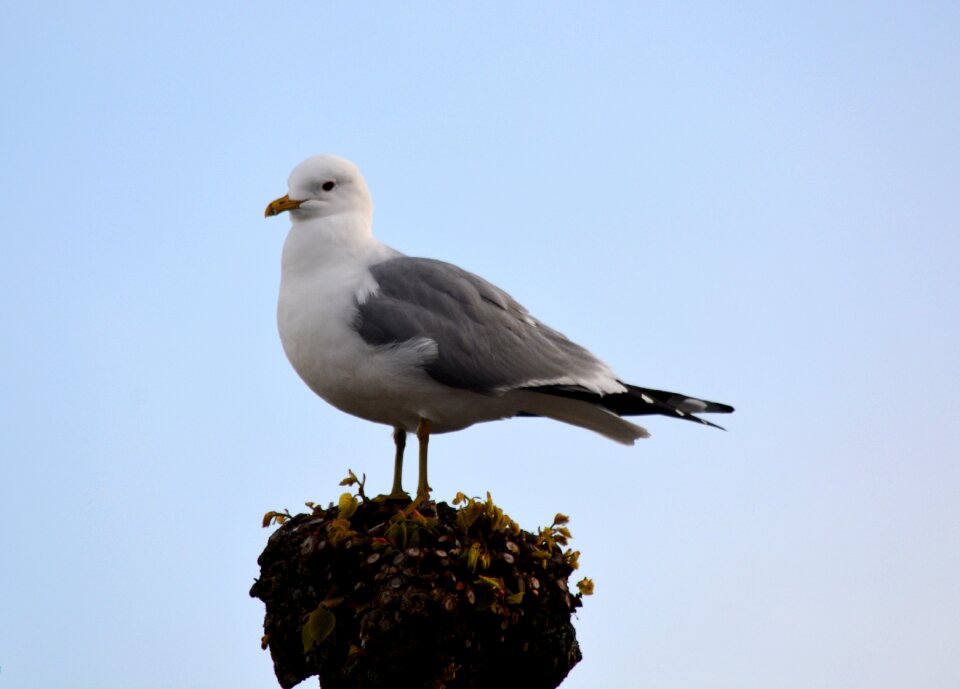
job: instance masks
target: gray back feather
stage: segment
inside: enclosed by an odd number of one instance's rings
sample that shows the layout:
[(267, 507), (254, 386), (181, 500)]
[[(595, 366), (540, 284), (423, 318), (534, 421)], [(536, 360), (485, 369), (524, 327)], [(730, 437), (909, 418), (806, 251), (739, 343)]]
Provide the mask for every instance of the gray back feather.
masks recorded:
[(450, 264), (431, 259), (400, 257), (372, 266), (370, 270), (379, 285), (378, 291), (358, 306), (356, 329), (366, 342), (373, 345), (389, 345), (426, 337), (438, 343), (437, 357), (425, 364), (425, 371), (435, 379), (449, 386), (481, 392), (498, 392), (532, 385), (546, 385), (553, 382), (569, 384), (608, 370), (594, 356), (559, 333), (530, 317), (525, 309), (506, 293), (479, 277)]

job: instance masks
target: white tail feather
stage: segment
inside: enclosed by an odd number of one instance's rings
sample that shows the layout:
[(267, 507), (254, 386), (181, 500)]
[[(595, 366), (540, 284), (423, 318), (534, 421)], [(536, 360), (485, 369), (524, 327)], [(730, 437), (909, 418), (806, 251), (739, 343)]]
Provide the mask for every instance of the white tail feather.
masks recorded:
[(516, 391), (509, 394), (519, 400), (523, 411), (540, 416), (549, 418), (593, 431), (622, 444), (633, 445), (636, 439), (649, 437), (649, 433), (645, 428), (630, 422), (599, 406), (579, 400), (524, 391)]

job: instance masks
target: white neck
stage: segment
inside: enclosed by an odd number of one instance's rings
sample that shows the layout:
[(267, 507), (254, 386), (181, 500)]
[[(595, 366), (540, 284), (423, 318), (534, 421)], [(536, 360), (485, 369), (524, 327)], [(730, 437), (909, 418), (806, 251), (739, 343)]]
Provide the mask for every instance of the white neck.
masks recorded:
[(344, 261), (372, 255), (378, 255), (382, 246), (372, 233), (369, 215), (357, 212), (299, 220), (295, 218), (284, 245), (282, 263), (283, 272), (297, 274), (308, 273)]

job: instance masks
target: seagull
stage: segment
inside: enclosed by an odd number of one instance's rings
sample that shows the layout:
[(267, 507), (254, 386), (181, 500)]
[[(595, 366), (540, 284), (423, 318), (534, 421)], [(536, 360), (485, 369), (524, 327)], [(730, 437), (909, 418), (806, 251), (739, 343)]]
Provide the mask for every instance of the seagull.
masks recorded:
[(307, 158), (290, 173), (287, 194), (266, 207), (265, 218), (288, 212), (293, 223), (283, 247), (277, 317), (281, 344), (292, 367), (313, 392), (341, 411), (394, 428), (395, 457), (391, 499), (408, 497), (400, 482), (407, 433), (415, 433), (419, 443), (418, 501), (430, 496), (426, 470), (430, 435), (460, 430), (477, 423), (522, 416), (545, 417), (590, 430), (627, 446), (650, 433), (623, 417), (655, 414), (721, 428), (693, 414), (705, 412), (730, 413), (733, 407), (680, 394), (627, 384), (593, 354), (537, 319), (507, 293), (478, 276), (452, 264), (428, 258), (409, 257), (377, 240), (372, 233), (372, 199), (362, 174), (353, 163), (331, 154)]

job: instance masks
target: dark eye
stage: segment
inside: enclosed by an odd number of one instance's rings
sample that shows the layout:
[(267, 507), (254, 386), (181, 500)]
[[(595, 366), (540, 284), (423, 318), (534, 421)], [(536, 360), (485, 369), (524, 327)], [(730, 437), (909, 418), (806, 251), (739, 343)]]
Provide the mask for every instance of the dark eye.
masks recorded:
[(332, 190), (336, 185), (334, 181), (328, 181), (324, 183), (323, 182), (322, 188), (323, 190), (328, 192)]

